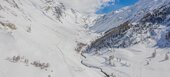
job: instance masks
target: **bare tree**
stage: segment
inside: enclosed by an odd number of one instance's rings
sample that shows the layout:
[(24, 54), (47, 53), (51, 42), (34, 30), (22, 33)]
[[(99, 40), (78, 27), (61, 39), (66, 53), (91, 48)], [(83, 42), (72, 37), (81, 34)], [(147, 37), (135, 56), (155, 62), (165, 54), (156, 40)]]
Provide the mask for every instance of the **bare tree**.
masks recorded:
[(169, 53), (169, 52), (165, 54), (165, 58), (164, 59), (159, 62), (162, 62), (168, 60), (169, 60), (169, 54), (168, 56)]
[(114, 61), (113, 63), (114, 57), (114, 55), (110, 56), (109, 57), (109, 64), (113, 66), (115, 66)]
[(155, 50), (150, 57), (147, 58), (155, 58), (157, 53), (156, 54), (156, 50)]

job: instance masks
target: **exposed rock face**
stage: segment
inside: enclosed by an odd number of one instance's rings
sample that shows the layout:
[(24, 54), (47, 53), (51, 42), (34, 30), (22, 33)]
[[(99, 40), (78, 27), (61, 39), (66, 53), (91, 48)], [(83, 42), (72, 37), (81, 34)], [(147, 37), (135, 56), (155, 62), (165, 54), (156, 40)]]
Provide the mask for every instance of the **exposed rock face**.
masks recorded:
[(12, 30), (16, 30), (17, 29), (15, 25), (15, 24), (10, 23), (6, 22), (6, 23), (0, 21), (0, 25), (1, 25), (6, 28), (8, 28)]

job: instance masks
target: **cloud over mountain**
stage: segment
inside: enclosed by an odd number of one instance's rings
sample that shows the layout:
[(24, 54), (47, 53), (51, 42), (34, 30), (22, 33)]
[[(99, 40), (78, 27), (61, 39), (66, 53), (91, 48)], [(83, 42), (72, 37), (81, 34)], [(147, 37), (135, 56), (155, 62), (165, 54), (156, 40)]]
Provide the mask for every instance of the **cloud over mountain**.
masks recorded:
[(96, 10), (100, 8), (101, 5), (111, 1), (116, 1), (114, 0), (58, 0), (63, 3), (68, 7), (73, 8), (83, 13), (95, 13)]

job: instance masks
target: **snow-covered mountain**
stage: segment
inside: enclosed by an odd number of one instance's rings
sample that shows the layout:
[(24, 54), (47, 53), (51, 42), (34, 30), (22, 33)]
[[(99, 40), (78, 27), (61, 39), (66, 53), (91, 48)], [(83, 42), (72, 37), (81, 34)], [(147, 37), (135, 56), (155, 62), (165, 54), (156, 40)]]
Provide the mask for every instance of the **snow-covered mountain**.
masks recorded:
[(99, 18), (93, 27), (91, 27), (92, 30), (99, 33), (105, 32), (114, 27), (116, 27), (123, 23), (124, 22), (128, 21), (129, 20), (137, 21), (141, 19), (146, 13), (150, 12), (155, 9), (160, 7), (161, 5), (165, 4), (166, 0), (140, 0), (134, 5), (128, 6), (116, 11), (114, 11)]
[(105, 15), (98, 19), (96, 23), (90, 29), (97, 33), (102, 33), (103, 35), (97, 39), (91, 42), (92, 43), (88, 46), (87, 46), (82, 55), (86, 58), (81, 62), (88, 66), (101, 69), (105, 72), (107, 77), (163, 77), (169, 77), (168, 71), (170, 71), (170, 69), (168, 66), (169, 62), (170, 63), (169, 59), (170, 35), (170, 26), (169, 28), (170, 22), (170, 1), (168, 0), (139, 0), (135, 5), (129, 6), (122, 9)]
[(57, 0), (1, 0), (0, 3), (0, 77), (170, 77), (169, 73), (170, 69), (168, 66), (170, 63), (169, 57), (170, 53), (169, 49), (170, 45), (170, 0), (139, 0), (135, 5), (129, 6), (124, 8), (102, 16), (98, 15), (99, 16), (81, 14), (81, 13), (73, 8), (67, 7), (62, 3)]
[(94, 37), (95, 35), (90, 34), (84, 27), (92, 21), (86, 16), (81, 14), (77, 11), (73, 9), (67, 7), (62, 3), (61, 3), (56, 0), (1, 0), (0, 3), (0, 77), (101, 77), (102, 73), (97, 70), (88, 68), (81, 64), (81, 56), (75, 50), (77, 43), (81, 42), (85, 42)]
[[(170, 6), (169, 7), (170, 2), (167, 0), (160, 0), (163, 2), (157, 1), (149, 1), (141, 0), (135, 5), (130, 7), (125, 10), (120, 10), (123, 11), (115, 14), (115, 12), (112, 13), (104, 16), (98, 19), (96, 23), (92, 27), (96, 28), (96, 33), (97, 32), (100, 31), (104, 32), (103, 36), (93, 42), (92, 41), (91, 47), (93, 50), (93, 47), (99, 50), (102, 48), (122, 48), (129, 47), (129, 46), (137, 44), (144, 41), (151, 42), (151, 43), (154, 47), (154, 43), (156, 47), (169, 47), (169, 24), (170, 16), (169, 18), (170, 10), (169, 12)], [(122, 16), (124, 18), (117, 21), (117, 15), (118, 17)], [(116, 22), (115, 23), (112, 21), (116, 20)], [(111, 17), (110, 15), (114, 16), (116, 17)], [(102, 28), (98, 29), (97, 28), (101, 27)], [(99, 24), (100, 22), (100, 25), (96, 25)], [(145, 7), (142, 6), (146, 5), (145, 6)], [(103, 27), (100, 26), (103, 25)], [(106, 22), (111, 22), (109, 23)], [(111, 28), (108, 27), (110, 26)], [(104, 28), (109, 28), (107, 29)], [(149, 6), (148, 4), (149, 2)], [(152, 2), (152, 6), (151, 4)]]

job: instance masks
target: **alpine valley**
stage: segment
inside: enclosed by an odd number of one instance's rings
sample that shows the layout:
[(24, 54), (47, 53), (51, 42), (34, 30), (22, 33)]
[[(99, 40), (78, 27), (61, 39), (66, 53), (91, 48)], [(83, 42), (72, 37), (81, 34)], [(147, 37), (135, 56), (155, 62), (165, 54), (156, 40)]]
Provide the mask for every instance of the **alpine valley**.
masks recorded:
[(104, 15), (94, 14), (84, 14), (73, 8), (68, 7), (63, 3), (62, 3), (57, 0), (1, 0), (0, 3), (0, 77), (170, 77), (169, 71), (170, 71), (170, 27), (170, 0), (140, 0), (133, 5), (122, 8)]

